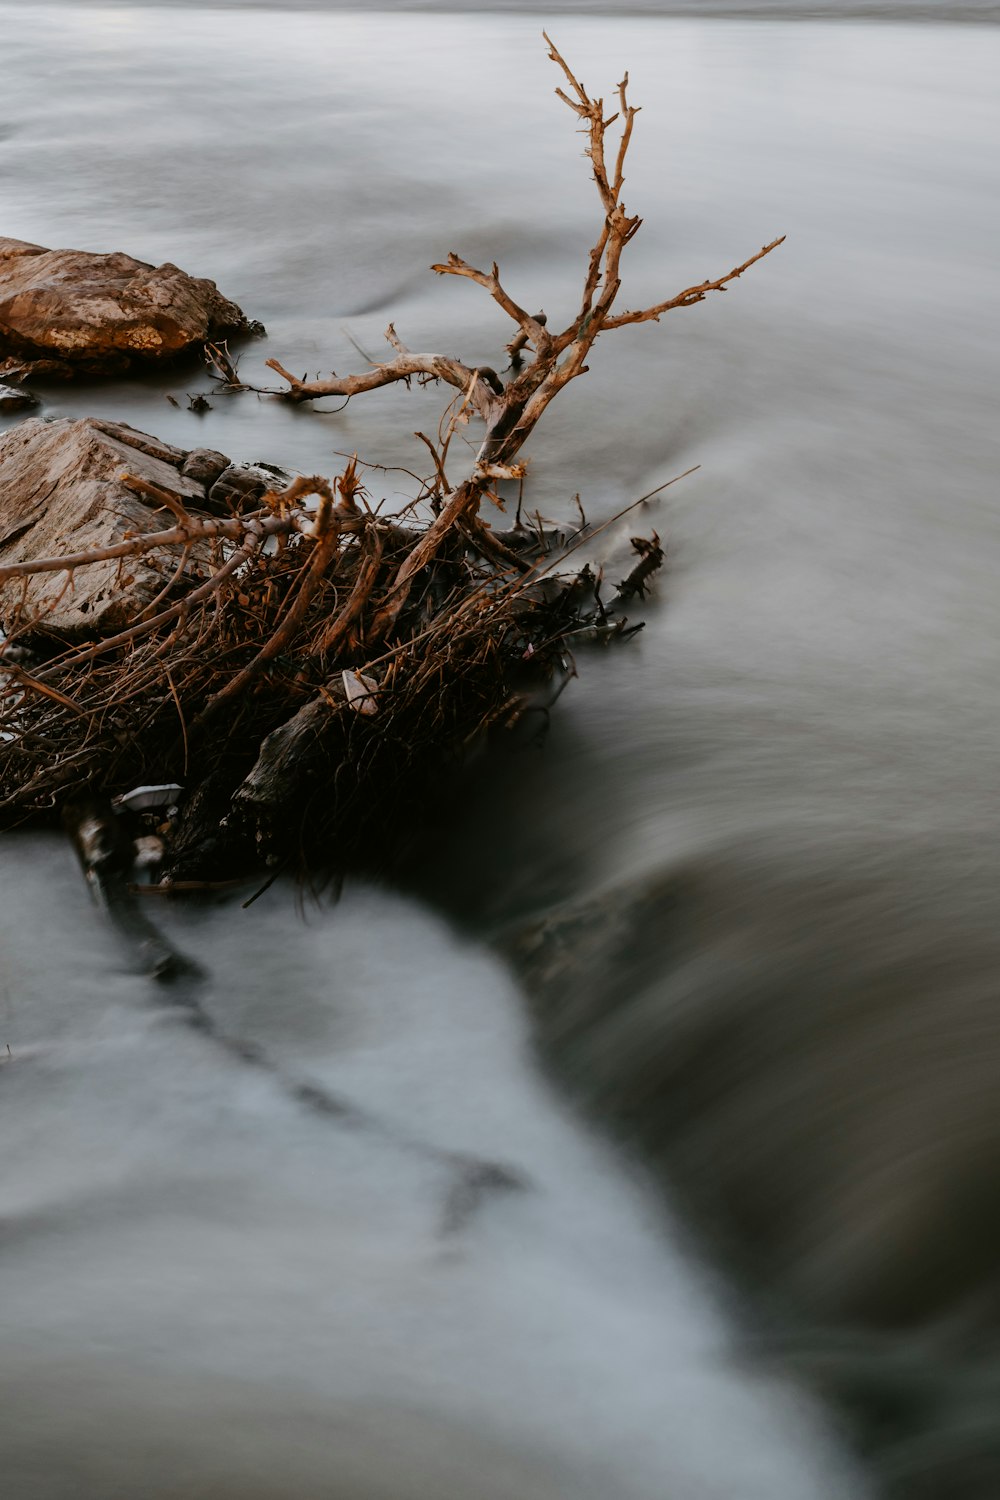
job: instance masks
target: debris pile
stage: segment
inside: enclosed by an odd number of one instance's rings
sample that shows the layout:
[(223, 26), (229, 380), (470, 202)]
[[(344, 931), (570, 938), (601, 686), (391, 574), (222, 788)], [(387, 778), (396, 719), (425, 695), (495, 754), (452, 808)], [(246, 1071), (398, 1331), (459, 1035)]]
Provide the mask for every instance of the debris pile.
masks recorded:
[[(565, 86), (556, 91), (581, 125), (602, 210), (596, 238), (584, 262), (582, 295), (564, 328), (526, 310), (506, 290), (497, 265), (481, 271), (453, 253), (432, 270), (481, 285), (514, 324), (504, 370), (471, 366), (449, 355), (413, 352), (389, 325), (392, 357), (356, 374), (309, 381), (268, 360), (285, 384), (267, 395), (298, 404), (331, 394), (351, 398), (397, 381), (448, 384), (454, 393), (433, 440), (418, 432), (434, 463), (417, 496), (394, 515), (368, 492), (376, 468), (351, 459), (337, 476), (291, 476), (266, 465), (235, 466), (212, 449), (186, 453), (118, 424), (25, 422), (0, 445), (0, 654), (0, 826), (56, 814), (76, 797), (112, 799), (162, 845), (162, 877), (175, 884), (223, 880), (253, 864), (385, 868), (429, 807), (448, 792), (451, 771), (489, 732), (511, 727), (558, 690), (573, 670), (571, 651), (581, 637), (615, 638), (626, 630), (616, 604), (642, 593), (664, 556), (658, 536), (633, 538), (633, 566), (614, 601), (602, 601), (600, 572), (565, 569), (560, 557), (594, 534), (585, 529), (570, 543), (520, 525), (524, 445), (553, 398), (583, 372), (599, 335), (691, 306), (724, 289), (781, 243), (776, 239), (726, 274), (639, 310), (617, 309), (622, 254), (642, 223), (623, 206), (624, 166), (636, 114), (623, 79), (613, 113), (589, 94), (549, 42)], [(484, 429), (470, 469), (456, 483), (448, 473), (467, 444), (452, 440), (478, 420)], [(205, 346), (211, 369), (235, 393), (246, 390), (223, 343)], [(500, 530), (483, 518), (516, 497), (517, 519)], [(42, 252), (8, 244), (30, 269)], [(144, 347), (124, 319), (129, 349)]]
[[(624, 626), (590, 569), (558, 574), (552, 567), (553, 535), (525, 528), (496, 531), (477, 517), (444, 509), (422, 522), (408, 510), (389, 516), (373, 506), (353, 459), (334, 480), (301, 476), (257, 494), (225, 484), (224, 455), (187, 454), (115, 424), (30, 422), (9, 434), (3, 447), (34, 451), (44, 477), (62, 449), (78, 482), (87, 452), (91, 469), (82, 498), (67, 479), (60, 494), (77, 497), (80, 524), (96, 510), (101, 532), (82, 531), (91, 545), (43, 555), (29, 528), (72, 537), (67, 497), (56, 517), (37, 504), (13, 535), (25, 558), (10, 561), (0, 533), (0, 616), (4, 629), (0, 819), (6, 827), (50, 814), (82, 794), (112, 799), (133, 815), (176, 804), (173, 815), (160, 822), (164, 879), (183, 882), (225, 879), (257, 864), (384, 865), (429, 803), (446, 792), (448, 772), (492, 729), (509, 729), (572, 671), (570, 652), (578, 634), (620, 636)], [(662, 553), (655, 541), (637, 543), (638, 561), (621, 595), (640, 589)], [(100, 451), (117, 462), (114, 476), (94, 474)], [(85, 505), (95, 484), (104, 486), (103, 505)]]

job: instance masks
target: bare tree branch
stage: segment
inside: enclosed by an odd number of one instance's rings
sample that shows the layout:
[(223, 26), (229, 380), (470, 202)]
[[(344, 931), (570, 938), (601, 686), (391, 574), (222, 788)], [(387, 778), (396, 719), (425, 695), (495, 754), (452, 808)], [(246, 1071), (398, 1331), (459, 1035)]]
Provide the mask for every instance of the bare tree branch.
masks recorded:
[(264, 540), (263, 529), (258, 522), (246, 527), (246, 537), (242, 544), (205, 584), (193, 590), (182, 599), (159, 614), (71, 655), (58, 658), (55, 664), (37, 675), (40, 682), (70, 667), (91, 661), (160, 628), (163, 624), (183, 616), (192, 607), (216, 592), (227, 579), (252, 558)]
[(641, 311), (628, 311), (613, 317), (605, 318), (603, 329), (612, 329), (650, 320), (657, 321), (662, 314), (675, 308), (692, 306), (701, 301), (713, 290), (724, 291), (728, 283), (738, 278), (748, 269), (785, 242), (784, 235), (762, 247), (759, 251), (725, 275), (713, 281), (707, 281), (689, 288), (666, 301)]
[(332, 513), (332, 497), (328, 491), (322, 498), (316, 521), (316, 544), (299, 584), (294, 600), (281, 622), (265, 642), (260, 651), (211, 698), (191, 726), (192, 735), (202, 732), (226, 704), (235, 702), (267, 663), (276, 659), (293, 642), (310, 604), (327, 568), (338, 549), (340, 530)]
[(464, 392), (471, 384), (473, 402), (482, 417), (487, 419), (496, 401), (496, 394), (476, 371), (456, 360), (432, 353), (412, 353), (406, 350), (393, 360), (378, 364), (371, 370), (360, 374), (341, 377), (332, 374), (328, 379), (309, 382), (297, 378), (273, 358), (265, 363), (289, 383), (290, 390), (282, 393), (286, 399), (296, 402), (310, 401), (324, 396), (354, 396), (413, 376), (442, 380)]
[(482, 493), (481, 486), (474, 480), (469, 480), (446, 497), (442, 510), (400, 566), (373, 625), (373, 640), (381, 639), (390, 631), (405, 604), (416, 575), (432, 561), (451, 529), (462, 516), (476, 511)]
[(243, 522), (239, 519), (201, 520), (192, 518), (191, 523), (154, 533), (143, 533), (119, 543), (85, 552), (31, 559), (0, 566), (0, 583), (19, 577), (25, 578), (40, 573), (66, 571), (104, 561), (147, 553), (175, 543), (183, 544), (202, 538), (237, 538), (243, 531)]
[(498, 265), (494, 261), (490, 273), (485, 273), (469, 265), (456, 254), (450, 252), (446, 263), (434, 263), (430, 270), (442, 275), (455, 275), (468, 278), (485, 288), (497, 303), (520, 327), (525, 337), (534, 347), (537, 353), (543, 358), (547, 352), (551, 339), (543, 323), (526, 312), (507, 294), (500, 282)]
[[(559, 333), (551, 333), (542, 314), (531, 316), (503, 287), (496, 262), (488, 272), (471, 265), (454, 252), (431, 268), (438, 274), (464, 277), (482, 286), (518, 327), (507, 347), (514, 376), (505, 387), (493, 372), (435, 354), (414, 354), (401, 343), (391, 325), (386, 335), (397, 357), (363, 374), (312, 382), (299, 381), (273, 359), (267, 363), (289, 383), (288, 399), (304, 401), (327, 395), (350, 396), (411, 376), (441, 379), (456, 387), (485, 423), (486, 430), (469, 482), (441, 496), (441, 520), (459, 505), (458, 516), (473, 515), (492, 481), (517, 470), (514, 460), (550, 401), (573, 379), (586, 372), (588, 353), (601, 332), (645, 321), (655, 321), (671, 309), (696, 305), (712, 291), (721, 291), (784, 241), (782, 235), (724, 276), (692, 286), (648, 308), (614, 314), (613, 309), (621, 287), (622, 253), (643, 223), (639, 216), (628, 214), (622, 201), (626, 162), (638, 108), (628, 101), (628, 73), (617, 86), (617, 109), (606, 115), (603, 99), (592, 97), (545, 32), (550, 58), (561, 71), (565, 86), (554, 91), (579, 120), (603, 212), (600, 229), (588, 257), (577, 318)], [(617, 123), (619, 131), (611, 170), (608, 165), (610, 132)], [(522, 371), (521, 352), (530, 345), (535, 357)], [(442, 449), (437, 479), (441, 491), (445, 491)], [(407, 579), (401, 578), (393, 587), (403, 592)], [(471, 499), (467, 484), (477, 492)]]

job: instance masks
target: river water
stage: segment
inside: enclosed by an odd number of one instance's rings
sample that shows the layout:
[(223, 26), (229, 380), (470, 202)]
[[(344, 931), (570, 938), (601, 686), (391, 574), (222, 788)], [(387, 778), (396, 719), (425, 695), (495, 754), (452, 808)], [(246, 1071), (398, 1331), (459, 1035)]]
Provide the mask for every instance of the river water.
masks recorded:
[[(590, 86), (608, 93), (627, 67), (639, 115), (625, 201), (646, 220), (628, 255), (624, 300), (634, 307), (726, 270), (780, 232), (788, 242), (723, 297), (599, 341), (589, 375), (560, 397), (532, 442), (530, 503), (549, 517), (599, 519), (697, 463), (641, 520), (669, 539), (669, 567), (630, 647), (582, 658), (543, 747), (478, 765), (456, 789), (455, 817), (415, 859), (405, 892), (351, 887), (337, 908), (314, 908), (279, 887), (251, 908), (163, 911), (172, 938), (202, 963), (212, 1020), (248, 1054), (179, 1025), (94, 916), (65, 847), (43, 836), (7, 840), (0, 870), (0, 1384), (0, 1438), (11, 1497), (619, 1497), (623, 1500), (787, 1500), (891, 1494), (985, 1500), (1000, 1491), (997, 1193), (1000, 1159), (998, 750), (997, 235), (1000, 38), (993, 6), (882, 5), (836, 20), (802, 18), (810, 6), (725, 6), (739, 18), (551, 7), (555, 40)], [(0, 230), (28, 241), (127, 252), (207, 275), (269, 329), (241, 366), (262, 383), (269, 354), (295, 369), (353, 369), (392, 319), (408, 344), (495, 365), (508, 330), (479, 289), (426, 271), (449, 250), (500, 265), (517, 299), (568, 319), (597, 221), (595, 196), (532, 14), (345, 10), (332, 5), (4, 4), (0, 3)], [(438, 419), (436, 392), (381, 391), (334, 414), (220, 396), (203, 418), (183, 408), (203, 375), (46, 390), (46, 413), (117, 417), (177, 443), (329, 473), (342, 453), (419, 468), (414, 430)], [(406, 476), (372, 474), (385, 494), (405, 493)]]

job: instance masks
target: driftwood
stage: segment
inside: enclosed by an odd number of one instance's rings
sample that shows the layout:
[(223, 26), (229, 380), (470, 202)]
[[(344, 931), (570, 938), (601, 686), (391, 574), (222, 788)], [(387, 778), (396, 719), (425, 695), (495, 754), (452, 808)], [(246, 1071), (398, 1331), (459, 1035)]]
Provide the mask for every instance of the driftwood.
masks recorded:
[[(636, 311), (613, 311), (621, 287), (620, 266), (623, 250), (640, 228), (643, 220), (626, 212), (622, 199), (624, 168), (638, 109), (627, 102), (628, 75), (618, 84), (618, 110), (606, 117), (602, 98), (591, 98), (546, 34), (550, 57), (563, 73), (569, 92), (557, 87), (556, 93), (578, 118), (588, 139), (587, 151), (603, 212), (602, 226), (588, 257), (581, 300), (575, 318), (558, 334), (550, 331), (544, 314), (529, 315), (504, 289), (496, 262), (487, 273), (472, 266), (454, 252), (431, 268), (435, 273), (467, 278), (482, 286), (518, 327), (507, 351), (519, 367), (526, 349), (534, 355), (530, 365), (504, 386), (492, 369), (473, 369), (452, 358), (407, 350), (390, 324), (386, 337), (397, 357), (360, 374), (314, 381), (300, 380), (273, 358), (266, 363), (288, 383), (284, 398), (297, 403), (328, 396), (352, 397), (402, 379), (443, 380), (461, 393), (464, 408), (470, 407), (484, 420), (486, 431), (467, 490), (467, 508), (489, 491), (493, 480), (521, 477), (513, 461), (550, 401), (574, 378), (585, 372), (589, 352), (600, 333), (638, 323), (658, 320), (667, 312), (698, 304), (713, 291), (721, 291), (784, 242), (781, 235), (722, 276), (693, 285), (651, 306)], [(608, 130), (621, 121), (613, 168), (607, 162)]]
[[(478, 282), (514, 322), (508, 378), (437, 354), (411, 352), (389, 328), (394, 358), (358, 375), (300, 382), (273, 359), (289, 402), (358, 394), (400, 380), (443, 381), (457, 392), (434, 441), (421, 434), (434, 465), (418, 496), (397, 515), (386, 515), (367, 490), (375, 472), (352, 459), (335, 479), (315, 475), (282, 482), (265, 466), (247, 486), (210, 480), (224, 454), (180, 455), (184, 484), (137, 471), (118, 477), (129, 492), (161, 517), (100, 547), (0, 562), (0, 590), (21, 589), (4, 622), (9, 637), (0, 657), (0, 823), (47, 815), (80, 794), (119, 798), (123, 815), (161, 839), (164, 878), (179, 885), (223, 879), (252, 865), (385, 866), (421, 818), (448, 790), (450, 770), (485, 736), (514, 726), (528, 706), (557, 692), (573, 671), (571, 648), (578, 640), (627, 634), (617, 605), (644, 592), (664, 553), (658, 537), (635, 538), (633, 566), (612, 601), (602, 601), (599, 575), (559, 563), (595, 533), (584, 527), (569, 546), (553, 550), (544, 528), (513, 527), (497, 530), (480, 514), (484, 499), (503, 509), (503, 486), (525, 480), (520, 451), (552, 398), (580, 373), (598, 334), (693, 305), (726, 286), (781, 242), (777, 239), (728, 273), (639, 311), (615, 311), (622, 253), (641, 225), (621, 204), (624, 169), (636, 113), (621, 82), (618, 110), (607, 117), (549, 42), (567, 88), (556, 90), (582, 123), (601, 204), (601, 225), (587, 259), (579, 312), (562, 332), (518, 306), (504, 289), (496, 266), (483, 273), (453, 254), (432, 269)], [(106, 564), (138, 574), (139, 564), (162, 580), (153, 594), (119, 591), (128, 618), (84, 638), (59, 633), (35, 597), (44, 576), (57, 575), (59, 598), (85, 570)], [(460, 427), (477, 418), (486, 428), (469, 474), (450, 480), (451, 441)], [(218, 345), (208, 355), (219, 379), (238, 387), (236, 366)], [(165, 786), (178, 808), (156, 807), (156, 786)], [(620, 134), (608, 166), (609, 131), (618, 121)]]

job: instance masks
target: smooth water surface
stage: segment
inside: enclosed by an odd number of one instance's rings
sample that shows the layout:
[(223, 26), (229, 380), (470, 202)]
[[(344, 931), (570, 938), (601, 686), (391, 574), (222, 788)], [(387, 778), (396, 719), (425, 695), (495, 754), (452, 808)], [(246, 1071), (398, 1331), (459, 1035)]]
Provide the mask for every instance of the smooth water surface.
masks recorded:
[[(873, 1419), (880, 1465), (906, 1496), (995, 1494), (994, 1188), (1000, 1172), (997, 787), (1000, 524), (996, 502), (1000, 30), (947, 24), (936, 24), (559, 15), (554, 37), (589, 85), (608, 94), (627, 67), (639, 115), (625, 202), (646, 220), (628, 255), (624, 301), (634, 307), (726, 270), (782, 231), (788, 242), (724, 296), (655, 324), (608, 335), (532, 441), (530, 503), (549, 516), (602, 518), (695, 463), (702, 467), (634, 523), (669, 538), (669, 569), (633, 646), (581, 659), (544, 749), (481, 768), (413, 874), (414, 900), (360, 892), (306, 929), (287, 898), (167, 920), (208, 965), (220, 1018), (294, 1072), (320, 1068), (393, 1130), (376, 1141), (297, 1113), (268, 1069), (247, 1071), (165, 1020), (92, 933), (59, 848), (41, 840), (4, 846), (5, 1034), (15, 1058), (0, 1078), (9, 1179), (2, 1198), (16, 1242), (3, 1271), (12, 1364), (23, 1494), (132, 1494), (147, 1462), (168, 1494), (291, 1493), (278, 1476), (294, 1447), (296, 1494), (327, 1493), (329, 1420), (351, 1428), (341, 1473), (349, 1494), (783, 1496), (861, 1494), (801, 1398), (774, 1386), (773, 1330), (803, 1329), (800, 1366)], [(500, 265), (515, 297), (559, 321), (572, 312), (599, 208), (533, 16), (384, 14), (310, 7), (0, 6), (0, 230), (26, 240), (135, 254), (209, 276), (269, 329), (241, 366), (263, 384), (269, 354), (295, 369), (354, 369), (392, 319), (408, 344), (497, 365), (508, 330), (480, 289), (428, 273), (447, 250)], [(115, 416), (175, 442), (325, 472), (345, 453), (413, 469), (445, 402), (437, 392), (383, 391), (331, 414), (221, 396), (201, 419), (165, 400), (207, 386), (198, 370), (45, 393), (47, 413)], [(482, 951), (457, 944), (427, 908), (450, 913), (477, 943), (579, 900), (600, 953), (585, 965), (571, 942), (558, 1014), (526, 972), (554, 1070), (641, 1143), (695, 1229), (677, 1229), (524, 1058), (521, 995)], [(534, 1187), (491, 1199), (455, 1255), (434, 1240), (441, 1167), (393, 1142), (402, 1137), (512, 1162)], [(63, 1413), (47, 1471), (29, 1434), (53, 1408)], [(703, 1264), (725, 1265), (754, 1296), (706, 1283)], [(409, 494), (407, 475), (371, 473), (373, 490)], [(69, 1454), (86, 1450), (85, 1481), (68, 1478)], [(608, 538), (612, 572), (628, 539)]]

